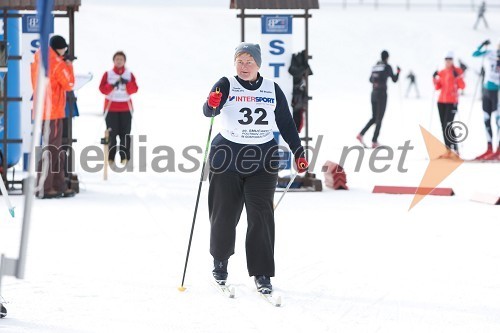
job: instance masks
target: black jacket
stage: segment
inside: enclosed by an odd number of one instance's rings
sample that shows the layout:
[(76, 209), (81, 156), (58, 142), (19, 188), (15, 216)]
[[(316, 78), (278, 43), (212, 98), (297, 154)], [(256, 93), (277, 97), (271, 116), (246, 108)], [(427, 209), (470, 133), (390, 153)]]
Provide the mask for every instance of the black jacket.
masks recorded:
[(387, 91), (387, 81), (390, 76), (393, 82), (397, 82), (399, 77), (399, 73), (395, 74), (394, 73), (391, 66), (386, 62), (380, 61), (372, 68), (372, 72), (369, 80), (373, 85), (373, 90), (380, 90)]

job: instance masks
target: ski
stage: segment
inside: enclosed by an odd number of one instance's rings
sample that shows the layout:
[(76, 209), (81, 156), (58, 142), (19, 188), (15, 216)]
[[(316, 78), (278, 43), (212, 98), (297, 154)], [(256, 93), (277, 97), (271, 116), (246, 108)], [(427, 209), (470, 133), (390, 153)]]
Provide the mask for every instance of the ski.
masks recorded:
[(265, 294), (261, 292), (257, 291), (257, 292), (260, 296), (262, 298), (267, 302), (273, 306), (276, 307), (281, 307), (282, 305), (281, 295), (273, 295), (273, 293)]
[(217, 290), (223, 295), (230, 298), (235, 298), (235, 289), (233, 286), (229, 285), (221, 285), (219, 284), (215, 281), (212, 282), (212, 283)]

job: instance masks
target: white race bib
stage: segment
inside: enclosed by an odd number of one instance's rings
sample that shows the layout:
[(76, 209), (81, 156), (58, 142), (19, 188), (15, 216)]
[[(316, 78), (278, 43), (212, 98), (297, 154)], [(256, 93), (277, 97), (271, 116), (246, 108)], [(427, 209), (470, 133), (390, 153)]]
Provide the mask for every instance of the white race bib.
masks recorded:
[(246, 90), (232, 75), (229, 79), (230, 84), (229, 95), (226, 102), (221, 110), (221, 129), (220, 134), (225, 138), (230, 141), (242, 144), (260, 144), (268, 142), (273, 139), (273, 130), (275, 122), (276, 97), (274, 81), (264, 79), (259, 89), (253, 90)]
[(490, 50), (486, 55), (488, 59), (489, 63), (489, 65), (485, 66), (485, 78), (486, 80), (496, 84), (497, 86), (500, 85), (500, 70), (498, 66), (496, 50), (492, 51)]
[[(126, 90), (125, 84), (119, 84), (112, 92), (106, 96), (106, 99), (116, 102), (125, 102), (130, 100), (130, 97)], [(131, 80), (131, 72), (126, 69), (121, 76), (112, 70), (108, 71), (108, 84), (113, 85), (120, 79), (120, 77), (130, 82)]]

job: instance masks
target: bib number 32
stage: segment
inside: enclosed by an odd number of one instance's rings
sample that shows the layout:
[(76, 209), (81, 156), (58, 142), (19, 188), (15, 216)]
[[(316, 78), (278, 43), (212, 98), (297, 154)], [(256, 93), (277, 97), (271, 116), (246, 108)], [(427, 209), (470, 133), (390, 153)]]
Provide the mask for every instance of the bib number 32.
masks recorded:
[[(243, 113), (243, 119), (238, 120), (239, 123), (243, 125), (248, 125), (253, 123), (256, 125), (268, 125), (268, 121), (263, 119), (267, 118), (267, 113), (265, 109), (261, 108), (257, 108), (253, 111), (249, 108), (243, 108), (238, 112)], [(254, 123), (254, 117), (252, 116), (258, 116), (258, 118), (257, 118)]]

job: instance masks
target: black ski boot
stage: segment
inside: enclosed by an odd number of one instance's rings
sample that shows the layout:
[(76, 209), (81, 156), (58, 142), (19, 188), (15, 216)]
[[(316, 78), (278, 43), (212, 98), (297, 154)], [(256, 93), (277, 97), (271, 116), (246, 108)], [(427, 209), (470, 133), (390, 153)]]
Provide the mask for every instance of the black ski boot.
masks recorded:
[(228, 260), (221, 261), (216, 259), (214, 259), (214, 268), (212, 272), (216, 282), (220, 285), (225, 285), (227, 281), (228, 271), (227, 273)]
[(272, 292), (272, 288), (271, 281), (270, 277), (262, 275), (258, 275), (254, 277), (254, 278), (257, 289), (257, 291), (263, 294), (271, 294)]

